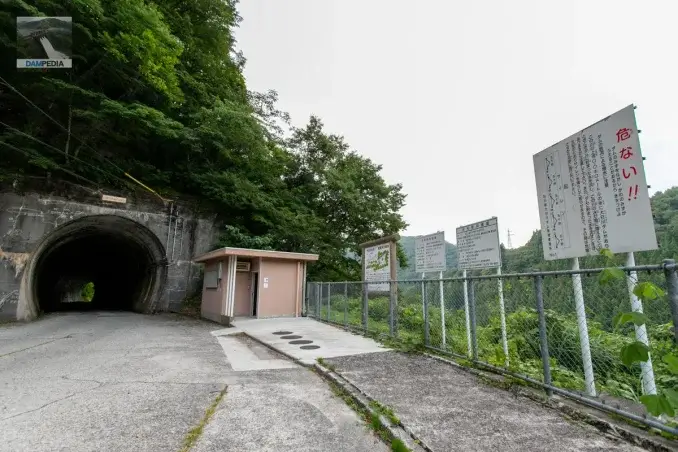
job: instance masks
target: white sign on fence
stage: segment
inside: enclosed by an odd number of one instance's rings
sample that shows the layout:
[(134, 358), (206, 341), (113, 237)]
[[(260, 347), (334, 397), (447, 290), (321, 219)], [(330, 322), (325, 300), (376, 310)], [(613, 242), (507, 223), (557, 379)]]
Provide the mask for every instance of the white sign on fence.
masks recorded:
[(368, 283), (368, 292), (375, 292), (389, 291), (390, 287), (388, 282), (390, 279), (390, 243), (384, 243), (373, 247), (365, 248), (363, 252), (363, 257), (365, 261), (365, 279)]
[(606, 248), (615, 253), (621, 253), (657, 249), (657, 244), (633, 104), (623, 109), (535, 155), (534, 163), (544, 255), (546, 260), (581, 257), (599, 254), (600, 250)]
[(444, 272), (446, 269), (446, 245), (444, 236), (444, 232), (437, 232), (437, 233), (421, 236), (415, 238), (415, 269), (417, 273), (438, 272)]
[(456, 231), (458, 259), (458, 268), (464, 270), (498, 267), (501, 267), (501, 257), (499, 239), (497, 217), (464, 226), (458, 227)]

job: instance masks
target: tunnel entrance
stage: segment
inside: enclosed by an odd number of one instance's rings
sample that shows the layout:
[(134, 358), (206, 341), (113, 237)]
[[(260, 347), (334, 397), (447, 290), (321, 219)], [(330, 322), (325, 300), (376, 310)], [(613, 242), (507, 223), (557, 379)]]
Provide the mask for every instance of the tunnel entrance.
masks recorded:
[(33, 305), (28, 309), (38, 314), (58, 311), (119, 310), (141, 312), (151, 312), (161, 295), (167, 271), (164, 247), (152, 231), (135, 221), (115, 215), (94, 215), (74, 220), (62, 226), (50, 234), (39, 247), (27, 269), (29, 296), (26, 302)]

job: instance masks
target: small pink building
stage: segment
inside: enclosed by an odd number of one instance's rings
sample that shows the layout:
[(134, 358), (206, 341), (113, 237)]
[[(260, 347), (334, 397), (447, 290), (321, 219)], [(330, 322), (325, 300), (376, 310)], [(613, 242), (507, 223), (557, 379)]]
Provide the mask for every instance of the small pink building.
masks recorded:
[(297, 317), (301, 315), (306, 277), (307, 262), (318, 261), (318, 255), (275, 251), (235, 248), (222, 248), (197, 257), (193, 261), (205, 264), (201, 309), (201, 317), (224, 324), (229, 324), (234, 317), (253, 317), (257, 318), (276, 317)]

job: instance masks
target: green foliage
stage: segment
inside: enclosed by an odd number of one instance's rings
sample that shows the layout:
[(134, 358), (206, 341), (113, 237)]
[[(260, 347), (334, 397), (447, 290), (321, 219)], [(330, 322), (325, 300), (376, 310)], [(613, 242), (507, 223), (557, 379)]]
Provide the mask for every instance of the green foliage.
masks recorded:
[(664, 292), (657, 286), (650, 282), (640, 282), (635, 285), (633, 292), (638, 298), (644, 301), (653, 301), (664, 296)]
[(90, 302), (91, 302), (94, 297), (95, 291), (95, 287), (93, 282), (87, 282), (83, 287), (80, 294), (83, 301)]
[(614, 254), (611, 250), (607, 249), (601, 249), (600, 252), (600, 254), (608, 259), (614, 259)]
[(403, 441), (397, 438), (394, 438), (391, 443), (391, 451), (394, 452), (410, 452), (410, 450), (403, 442)]
[(290, 116), (276, 107), (277, 93), (272, 90), (262, 93), (248, 91), (242, 71), (246, 60), (235, 47), (234, 31), (240, 21), (235, 0), (41, 0), (37, 2), (6, 2), (0, 15), (0, 45), (7, 56), (23, 52), (16, 48), (16, 16), (73, 16), (73, 69), (69, 71), (9, 71), (1, 76), (40, 109), (34, 108), (20, 94), (4, 86), (0, 89), (1, 121), (12, 128), (0, 126), (0, 141), (18, 149), (1, 148), (0, 179), (4, 185), (16, 185), (40, 177), (53, 177), (114, 191), (144, 190), (124, 175), (128, 173), (169, 199), (184, 199), (218, 215), (216, 220), (224, 226), (218, 245), (320, 253), (320, 261), (309, 268), (309, 278), (358, 280), (361, 264), (346, 254), (359, 252), (359, 244), (406, 228), (400, 212), (405, 200), (401, 184), (387, 184), (381, 176), (381, 166), (354, 152), (341, 136), (327, 132), (320, 118), (311, 116), (306, 126), (289, 130)]
[(674, 355), (665, 355), (663, 358), (663, 362), (667, 364), (669, 371), (674, 374), (678, 375), (678, 357)]
[(649, 413), (655, 416), (666, 414), (672, 418), (675, 414), (674, 408), (666, 397), (666, 396), (660, 394), (658, 395), (654, 394), (652, 395), (644, 395), (640, 396), (640, 400), (646, 408)]
[[(637, 398), (653, 416), (667, 415), (671, 417), (675, 416), (675, 410), (678, 406), (678, 393), (675, 389), (678, 385), (678, 379), (661, 372), (657, 382), (662, 386), (658, 394), (645, 394)], [(650, 348), (645, 344), (639, 341), (635, 341), (623, 346), (620, 351), (620, 359), (625, 366), (630, 367), (635, 363), (645, 362), (650, 359)], [(655, 302), (664, 296), (664, 292), (652, 282), (646, 281), (636, 283), (633, 291), (634, 295), (644, 302)], [(661, 362), (667, 371), (674, 375), (678, 374), (678, 358), (675, 354), (676, 350), (670, 336), (667, 342), (672, 343), (670, 347), (662, 346), (658, 349), (664, 353)], [(648, 322), (647, 316), (639, 312), (621, 312), (614, 318), (613, 323), (616, 328), (631, 322), (637, 327), (644, 325)], [(623, 279), (625, 275), (620, 276), (611, 271), (608, 273), (609, 279), (600, 278), (600, 284), (607, 284), (616, 279)], [(610, 262), (614, 256), (609, 250), (604, 250), (600, 253), (605, 255)], [(612, 268), (606, 268), (603, 273), (609, 270), (619, 270)]]
[(620, 352), (620, 356), (621, 360), (625, 365), (630, 367), (633, 363), (638, 362), (646, 362), (649, 358), (649, 347), (643, 343), (638, 341), (636, 341), (622, 347)]
[(620, 312), (613, 320), (613, 324), (616, 329), (630, 322), (637, 326), (641, 326), (647, 322), (647, 316), (640, 312)]
[(612, 267), (610, 268), (606, 268), (600, 273), (599, 277), (599, 281), (601, 285), (609, 285), (625, 277), (625, 273), (619, 268)]

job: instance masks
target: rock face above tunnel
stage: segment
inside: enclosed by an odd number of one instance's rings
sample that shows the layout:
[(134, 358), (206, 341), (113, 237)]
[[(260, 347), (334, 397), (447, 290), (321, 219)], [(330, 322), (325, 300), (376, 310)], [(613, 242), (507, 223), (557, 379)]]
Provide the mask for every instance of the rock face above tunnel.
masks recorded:
[(178, 311), (184, 298), (200, 291), (202, 282), (200, 266), (191, 263), (192, 256), (209, 251), (215, 243), (216, 230), (213, 218), (197, 215), (187, 206), (180, 204), (164, 205), (159, 201), (129, 200), (124, 204), (116, 204), (102, 201), (100, 196), (84, 195), (78, 192), (68, 193), (61, 192), (56, 196), (36, 192), (24, 193), (5, 191), (0, 194), (0, 320), (16, 320), (22, 288), (21, 282), (27, 265), (38, 247), (50, 239), (50, 234), (65, 224), (84, 217), (100, 215), (115, 215), (135, 221), (153, 233), (164, 248), (167, 268), (166, 277), (159, 299), (154, 301), (154, 309), (160, 311)]

